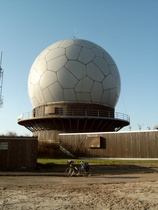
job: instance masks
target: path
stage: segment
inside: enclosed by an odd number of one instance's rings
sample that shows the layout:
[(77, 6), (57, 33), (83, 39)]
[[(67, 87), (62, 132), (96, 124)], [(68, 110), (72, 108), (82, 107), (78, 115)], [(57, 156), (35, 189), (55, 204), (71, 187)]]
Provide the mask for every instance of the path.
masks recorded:
[(88, 184), (115, 183), (135, 182), (152, 181), (158, 181), (158, 174), (156, 173), (146, 173), (142, 174), (131, 174), (111, 175), (97, 175), (89, 177), (65, 177), (59, 176), (61, 177), (55, 176), (0, 176), (0, 186), (3, 185), (24, 185), (22, 184), (36, 185), (45, 183), (49, 184), (53, 183), (68, 184), (84, 184), (84, 183)]

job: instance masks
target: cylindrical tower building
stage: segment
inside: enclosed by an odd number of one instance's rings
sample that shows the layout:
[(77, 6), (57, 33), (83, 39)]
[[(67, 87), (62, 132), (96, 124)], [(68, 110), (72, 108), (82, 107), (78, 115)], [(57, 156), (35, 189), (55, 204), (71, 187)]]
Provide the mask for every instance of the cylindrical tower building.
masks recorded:
[(18, 120), (19, 124), (24, 126), (34, 133), (32, 135), (38, 135), (39, 139), (45, 141), (57, 139), (57, 134), (61, 132), (89, 132), (112, 131), (118, 131), (123, 127), (129, 125), (129, 116), (115, 112), (115, 107), (119, 97), (121, 85), (119, 71), (112, 57), (101, 47), (87, 40), (75, 39), (66, 40), (60, 41), (46, 48), (35, 60), (30, 71), (28, 82), (28, 89), (31, 102), (34, 107), (29, 118), (24, 115)]

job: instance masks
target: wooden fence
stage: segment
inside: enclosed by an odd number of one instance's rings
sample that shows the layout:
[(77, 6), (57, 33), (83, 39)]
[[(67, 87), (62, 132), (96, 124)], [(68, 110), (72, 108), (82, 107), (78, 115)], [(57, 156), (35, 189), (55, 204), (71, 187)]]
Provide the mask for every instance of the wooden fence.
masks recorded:
[(0, 136), (0, 170), (5, 170), (28, 169), (33, 169), (36, 167), (37, 159), (37, 148), (38, 142), (37, 137), (16, 137)]
[(67, 144), (74, 148), (80, 147), (80, 145), (85, 149), (86, 147), (87, 151), (87, 156), (91, 157), (114, 158), (158, 158), (158, 131), (139, 131), (137, 132), (116, 132), (102, 133), (70, 134), (59, 134), (59, 139), (61, 146), (62, 144), (66, 145)]

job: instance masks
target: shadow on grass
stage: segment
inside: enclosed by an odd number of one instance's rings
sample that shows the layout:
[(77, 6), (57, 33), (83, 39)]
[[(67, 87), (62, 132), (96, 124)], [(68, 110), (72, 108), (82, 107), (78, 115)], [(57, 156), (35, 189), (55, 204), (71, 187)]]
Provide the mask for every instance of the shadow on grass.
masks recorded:
[(68, 166), (69, 165), (62, 164), (48, 163), (44, 164), (40, 163), (37, 163), (37, 169), (38, 171), (53, 172), (64, 172), (65, 170)]
[(124, 174), (141, 173), (149, 173), (158, 172), (158, 169), (156, 168), (147, 167), (135, 165), (103, 165), (105, 166), (101, 165), (96, 165), (98, 166), (94, 165), (96, 166), (91, 166), (92, 170), (96, 174)]
[[(95, 175), (104, 174), (124, 174), (141, 173), (151, 173), (158, 172), (158, 168), (147, 167), (143, 166), (135, 165), (96, 165), (90, 164), (91, 170), (92, 170), (92, 174), (97, 174)], [(55, 172), (59, 172), (63, 173), (65, 170), (69, 165), (62, 164), (48, 163), (45, 164), (37, 163), (37, 169), (38, 171), (49, 172), (47, 171)], [(74, 164), (74, 166), (78, 167), (81, 165), (77, 164)]]

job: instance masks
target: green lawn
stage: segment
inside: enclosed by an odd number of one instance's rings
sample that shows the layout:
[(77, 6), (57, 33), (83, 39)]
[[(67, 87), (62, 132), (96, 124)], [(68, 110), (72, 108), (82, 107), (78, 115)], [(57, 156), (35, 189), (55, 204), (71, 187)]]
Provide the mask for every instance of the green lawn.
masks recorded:
[[(74, 163), (76, 164), (80, 164), (81, 161), (86, 161), (91, 164), (108, 165), (124, 165), (134, 163), (158, 163), (158, 161), (156, 160), (113, 160), (97, 159), (73, 159)], [(39, 158), (38, 157), (37, 162), (41, 164), (59, 165), (67, 165), (67, 161), (70, 159), (57, 159), (43, 158)]]

